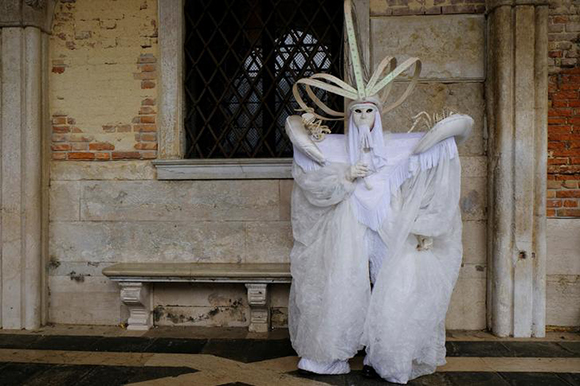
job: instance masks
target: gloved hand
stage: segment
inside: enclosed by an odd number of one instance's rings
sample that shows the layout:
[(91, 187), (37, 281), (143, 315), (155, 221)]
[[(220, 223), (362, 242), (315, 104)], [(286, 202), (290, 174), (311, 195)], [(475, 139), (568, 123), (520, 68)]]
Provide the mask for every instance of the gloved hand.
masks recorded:
[(350, 167), (346, 172), (346, 179), (352, 182), (353, 181), (357, 178), (363, 177), (367, 176), (370, 172), (370, 169), (369, 169), (367, 164), (360, 162), (358, 162), (358, 163)]
[(431, 237), (419, 235), (414, 235), (416, 236), (418, 241), (417, 250), (421, 251), (430, 250), (433, 245), (433, 238)]

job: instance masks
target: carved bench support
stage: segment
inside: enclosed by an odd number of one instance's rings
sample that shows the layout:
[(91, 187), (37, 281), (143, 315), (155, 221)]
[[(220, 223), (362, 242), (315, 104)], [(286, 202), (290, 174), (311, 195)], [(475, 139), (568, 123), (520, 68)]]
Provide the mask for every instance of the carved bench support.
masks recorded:
[(269, 321), (270, 316), (269, 313), (269, 306), (267, 288), (267, 284), (246, 284), (248, 301), (250, 308), (250, 319), (249, 332), (268, 332), (270, 324)]
[(151, 298), (149, 288), (149, 286), (140, 282), (119, 282), (121, 289), (120, 294), (121, 300), (127, 307), (129, 311), (129, 316), (127, 329), (143, 331), (149, 330), (152, 325), (151, 314)]

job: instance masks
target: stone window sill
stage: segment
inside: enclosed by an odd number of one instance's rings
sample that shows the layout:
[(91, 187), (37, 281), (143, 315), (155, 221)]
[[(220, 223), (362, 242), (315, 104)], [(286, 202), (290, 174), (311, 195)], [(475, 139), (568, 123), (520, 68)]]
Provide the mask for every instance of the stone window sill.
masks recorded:
[(189, 159), (165, 160), (155, 160), (153, 163), (157, 170), (157, 180), (219, 180), (242, 179), (291, 179), (292, 158), (274, 158), (272, 159)]

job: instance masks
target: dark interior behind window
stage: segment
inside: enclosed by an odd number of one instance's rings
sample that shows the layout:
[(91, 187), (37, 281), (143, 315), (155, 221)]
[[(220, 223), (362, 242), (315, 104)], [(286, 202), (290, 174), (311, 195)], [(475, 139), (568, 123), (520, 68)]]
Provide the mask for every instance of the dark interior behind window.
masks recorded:
[[(284, 131), (284, 121), (288, 115), (296, 114), (297, 105), (290, 90), (296, 80), (321, 71), (342, 77), (343, 22), (342, 0), (185, 0), (186, 35), (185, 40), (185, 76), (186, 112), (185, 123), (188, 145), (187, 158), (257, 158), (288, 157), (292, 156), (292, 146)], [(322, 91), (314, 90), (321, 99), (335, 109), (341, 110), (343, 99)]]

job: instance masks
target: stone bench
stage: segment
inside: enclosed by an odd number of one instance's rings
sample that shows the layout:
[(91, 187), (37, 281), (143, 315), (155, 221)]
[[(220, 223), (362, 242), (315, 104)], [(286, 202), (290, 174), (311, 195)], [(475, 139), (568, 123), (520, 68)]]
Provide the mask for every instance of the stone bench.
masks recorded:
[(271, 263), (257, 264), (195, 263), (118, 263), (103, 269), (103, 274), (119, 284), (121, 301), (126, 305), (129, 311), (128, 330), (148, 330), (152, 325), (152, 300), (150, 283), (187, 282), (214, 283), (244, 283), (247, 289), (248, 303), (250, 307), (250, 321), (249, 330), (253, 332), (267, 332), (270, 327), (270, 319), (269, 298), (266, 285), (273, 283), (291, 283), (290, 264), (275, 264)]

